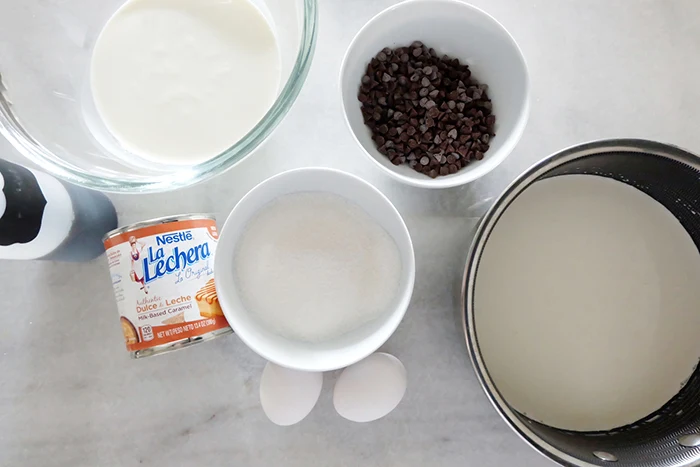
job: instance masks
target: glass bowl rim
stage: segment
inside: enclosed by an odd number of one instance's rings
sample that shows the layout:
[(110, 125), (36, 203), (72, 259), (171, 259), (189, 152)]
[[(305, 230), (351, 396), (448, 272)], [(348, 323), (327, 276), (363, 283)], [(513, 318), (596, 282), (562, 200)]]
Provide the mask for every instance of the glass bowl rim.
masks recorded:
[(4, 136), (20, 154), (39, 166), (40, 169), (68, 182), (88, 188), (113, 193), (152, 193), (168, 191), (193, 185), (226, 171), (249, 155), (272, 133), (289, 111), (298, 96), (309, 73), (317, 38), (318, 28), (318, 15), (317, 0), (303, 0), (303, 20), (298, 54), (288, 79), (279, 95), (269, 110), (251, 131), (229, 148), (211, 159), (198, 164), (177, 168), (172, 172), (147, 178), (132, 179), (121, 176), (107, 178), (91, 174), (90, 171), (63, 160), (40, 143), (27, 132), (12, 111), (11, 96), (5, 94), (8, 90), (4, 87), (0, 73), (0, 134)]

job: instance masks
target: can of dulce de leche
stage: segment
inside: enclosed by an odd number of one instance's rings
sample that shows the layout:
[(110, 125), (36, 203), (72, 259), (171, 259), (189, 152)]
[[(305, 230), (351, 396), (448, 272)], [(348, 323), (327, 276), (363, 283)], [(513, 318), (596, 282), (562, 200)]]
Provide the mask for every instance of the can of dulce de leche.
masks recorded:
[(222, 312), (214, 285), (214, 263), (218, 234), (214, 217), (206, 214), (191, 214), (159, 218), (130, 225), (110, 232), (105, 236), (104, 243), (122, 327), (127, 349), (133, 358), (140, 358), (179, 349), (232, 332)]

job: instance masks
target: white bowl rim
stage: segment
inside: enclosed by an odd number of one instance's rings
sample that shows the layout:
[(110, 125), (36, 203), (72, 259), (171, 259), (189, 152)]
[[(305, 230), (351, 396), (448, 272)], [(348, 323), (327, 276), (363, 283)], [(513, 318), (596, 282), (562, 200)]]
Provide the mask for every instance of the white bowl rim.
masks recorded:
[[(239, 200), (228, 215), (220, 232), (218, 242), (220, 246), (226, 238), (227, 224), (233, 221), (234, 212), (262, 186), (273, 182), (282, 177), (292, 176), (296, 173), (313, 171), (320, 173), (333, 173), (337, 175), (348, 177), (378, 195), (396, 215), (402, 235), (406, 236), (408, 248), (406, 254), (410, 263), (402, 265), (407, 269), (407, 281), (405, 289), (398, 291), (401, 297), (399, 306), (386, 316), (386, 322), (393, 321), (393, 326), (384, 329), (385, 336), (372, 348), (364, 352), (359, 352), (346, 360), (330, 366), (319, 366), (303, 362), (284, 361), (270, 356), (268, 352), (249, 339), (245, 329), (240, 327), (235, 314), (227, 312), (226, 302), (228, 298), (221, 292), (224, 288), (219, 279), (220, 275), (216, 273), (217, 264), (221, 264), (217, 255), (214, 267), (216, 288), (220, 290), (218, 294), (225, 317), (234, 332), (249, 349), (268, 361), (283, 367), (303, 371), (321, 372), (338, 370), (358, 362), (375, 352), (390, 339), (404, 318), (409, 306), (415, 286), (416, 269), (415, 264), (415, 252), (411, 236), (403, 218), (400, 213), (386, 195), (369, 182), (356, 175), (337, 169), (325, 167), (303, 167), (287, 170), (272, 176), (258, 183)], [(218, 247), (217, 252), (222, 248)], [(229, 314), (234, 318), (230, 319)]]
[[(456, 187), (469, 183), (489, 173), (501, 164), (510, 154), (521, 138), (527, 123), (529, 114), (531, 86), (528, 67), (523, 53), (519, 46), (508, 30), (493, 16), (481, 9), (469, 3), (459, 0), (405, 0), (383, 10), (370, 19), (355, 35), (349, 45), (343, 57), (339, 75), (339, 87), (344, 120), (354, 139), (365, 155), (388, 175), (396, 180), (415, 187), (436, 189)], [(517, 118), (517, 123), (508, 137), (508, 141), (497, 153), (489, 154), (489, 158), (495, 159), (496, 163), (490, 166), (480, 166), (448, 178), (440, 177), (434, 179), (413, 177), (404, 175), (380, 163), (371, 155), (367, 151), (359, 140), (351, 125), (347, 115), (342, 83), (346, 70), (348, 56), (361, 36), (376, 22), (386, 15), (395, 14), (398, 9), (416, 4), (428, 4), (457, 4), (470, 9), (488, 18), (496, 24), (505, 34), (518, 54), (525, 73), (525, 88), (524, 101)]]

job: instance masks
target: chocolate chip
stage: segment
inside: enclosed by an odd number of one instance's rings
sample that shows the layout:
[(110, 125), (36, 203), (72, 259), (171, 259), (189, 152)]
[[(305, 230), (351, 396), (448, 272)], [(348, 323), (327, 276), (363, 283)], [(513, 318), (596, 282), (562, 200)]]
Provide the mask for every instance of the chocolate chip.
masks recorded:
[(360, 81), (358, 96), (363, 120), (372, 133), (372, 138), (380, 153), (384, 155), (395, 165), (405, 164), (417, 171), (433, 178), (456, 173), (471, 160), (481, 160), (495, 134), (495, 118), (491, 101), (487, 94), (488, 87), (472, 78), (468, 66), (460, 64), (459, 60), (445, 56), (439, 57), (436, 51), (417, 41), (406, 47), (391, 48), (385, 47), (371, 59)]

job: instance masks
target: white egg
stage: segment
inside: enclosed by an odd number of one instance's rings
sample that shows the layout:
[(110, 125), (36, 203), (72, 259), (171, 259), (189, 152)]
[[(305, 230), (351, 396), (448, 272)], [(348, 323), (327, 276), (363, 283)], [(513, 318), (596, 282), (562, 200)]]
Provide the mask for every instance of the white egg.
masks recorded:
[(363, 360), (347, 368), (342, 372), (335, 385), (333, 402), (336, 410), (342, 417), (355, 422), (369, 422), (384, 417), (397, 407), (405, 394), (407, 383), (406, 369), (396, 357), (385, 353), (375, 353)]
[(274, 423), (281, 426), (287, 426), (295, 424), (304, 419), (311, 411), (319, 398), (322, 387), (323, 377), (322, 373), (298, 371), (282, 367), (268, 362), (262, 373), (260, 384), (260, 399), (263, 410), (267, 417)]

